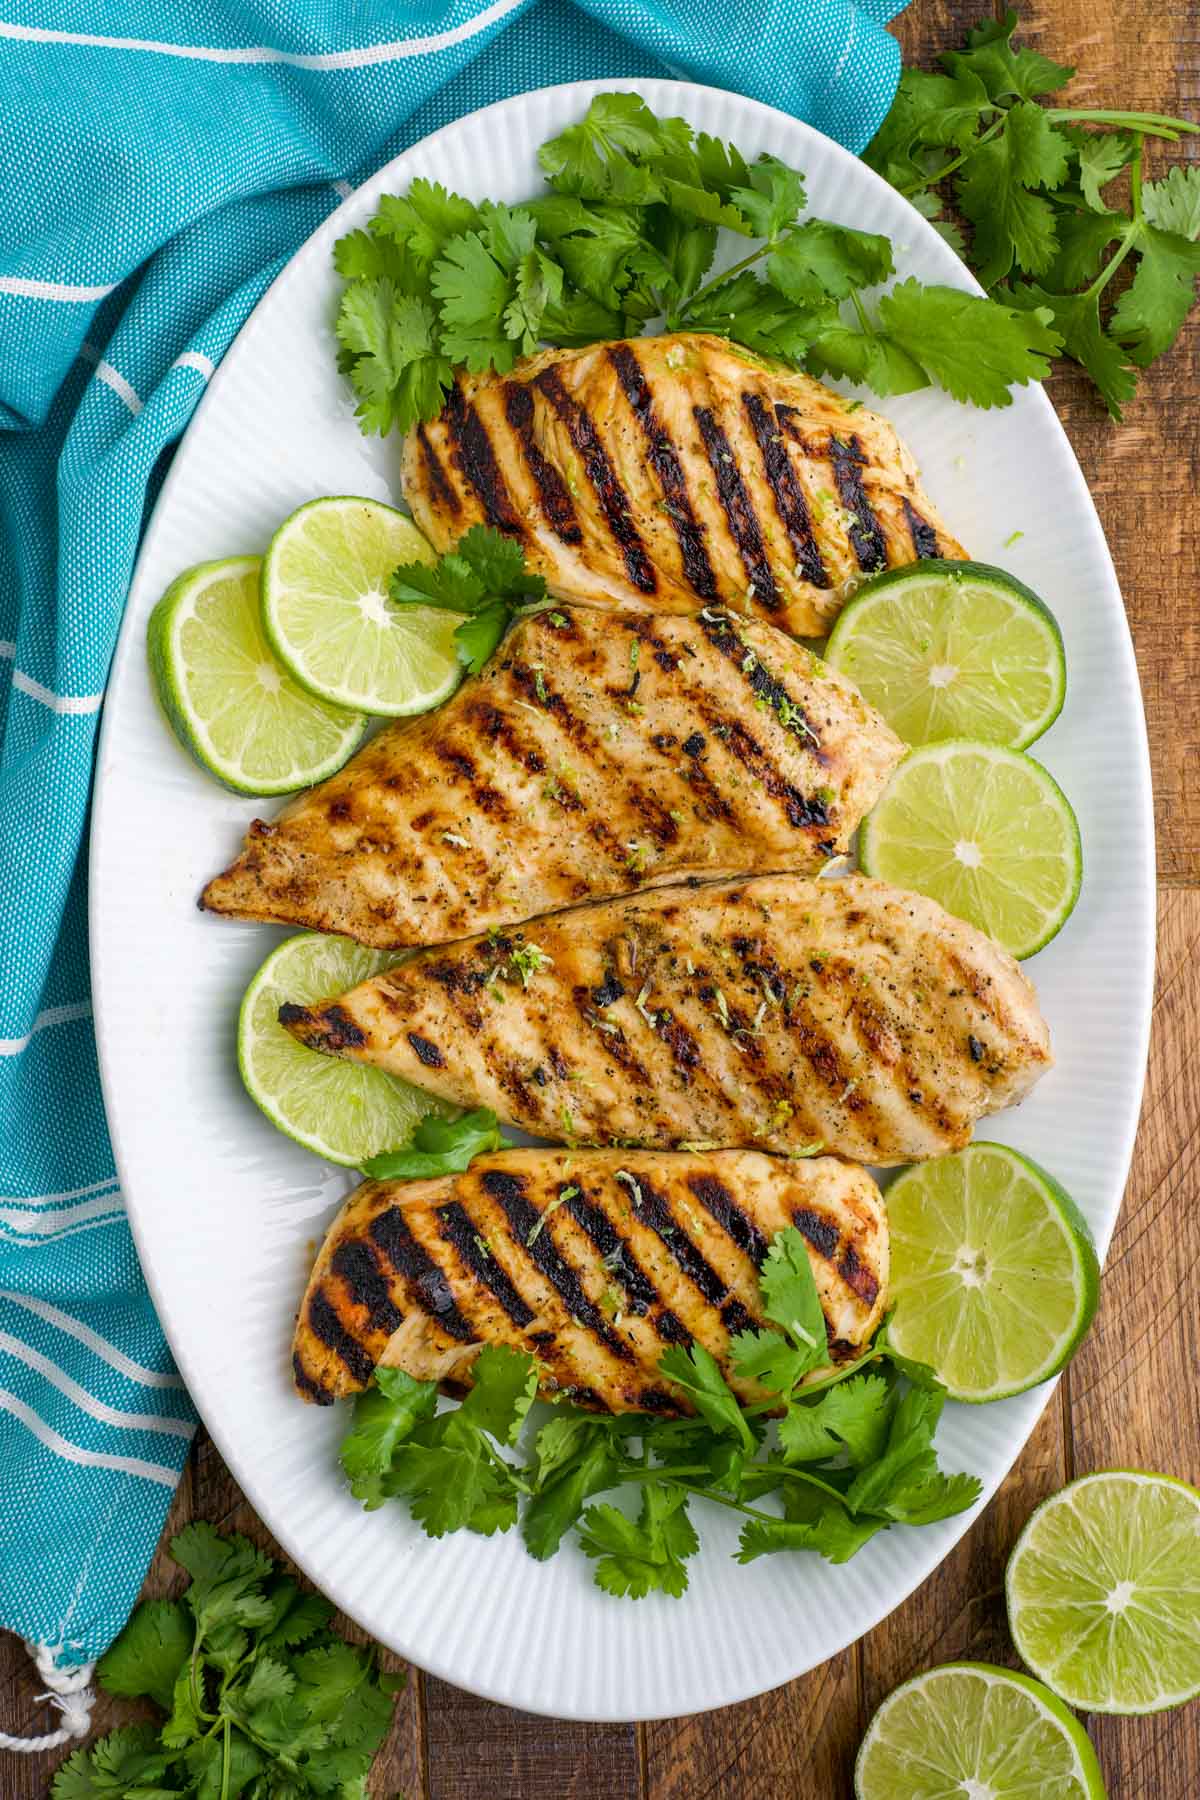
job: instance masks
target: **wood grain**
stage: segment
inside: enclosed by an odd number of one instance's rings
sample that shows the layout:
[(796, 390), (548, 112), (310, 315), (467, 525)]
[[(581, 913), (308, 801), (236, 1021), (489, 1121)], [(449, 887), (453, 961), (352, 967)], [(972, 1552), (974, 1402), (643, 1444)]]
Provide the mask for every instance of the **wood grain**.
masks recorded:
[[(1158, 823), (1160, 959), (1150, 1066), (1143, 1119), (1124, 1211), (1111, 1251), (1097, 1324), (1008, 1480), (974, 1529), (923, 1588), (855, 1648), (778, 1692), (722, 1712), (635, 1728), (564, 1725), (493, 1706), (413, 1672), (370, 1783), (376, 1800), (735, 1800), (849, 1800), (853, 1752), (873, 1707), (894, 1684), (918, 1668), (959, 1655), (1011, 1663), (1000, 1582), (1007, 1552), (1033, 1505), (1074, 1473), (1113, 1464), (1157, 1467), (1200, 1480), (1200, 1329), (1196, 1299), (1200, 1246), (1200, 950), (1200, 334), (1193, 321), (1171, 356), (1145, 375), (1121, 425), (1111, 424), (1084, 377), (1067, 370), (1049, 386), (1092, 488), (1121, 579), (1136, 646), (1151, 736)], [(1081, 70), (1069, 92), (1079, 104), (1116, 104), (1200, 117), (1200, 5), (1197, 0), (1047, 0), (1024, 11), (1026, 40)], [(1193, 1800), (1200, 1792), (1200, 1705), (1148, 1720), (1091, 1720), (1112, 1800)], [(280, 1554), (241, 1497), (212, 1446), (201, 1436), (164, 1537), (194, 1516), (236, 1527)], [(994, 6), (987, 0), (917, 0), (895, 25), (907, 61), (928, 66)], [(0, 1723), (20, 1731), (53, 1730), (54, 1716), (34, 1703), (38, 1680), (17, 1640), (0, 1636)], [(42, 1800), (62, 1753), (34, 1758), (0, 1757), (0, 1800)], [(147, 1594), (173, 1591), (179, 1575), (160, 1547), (146, 1584)], [(102, 1699), (94, 1717), (98, 1733), (138, 1710)], [(1187, 145), (1151, 153), (1151, 173), (1200, 151)]]

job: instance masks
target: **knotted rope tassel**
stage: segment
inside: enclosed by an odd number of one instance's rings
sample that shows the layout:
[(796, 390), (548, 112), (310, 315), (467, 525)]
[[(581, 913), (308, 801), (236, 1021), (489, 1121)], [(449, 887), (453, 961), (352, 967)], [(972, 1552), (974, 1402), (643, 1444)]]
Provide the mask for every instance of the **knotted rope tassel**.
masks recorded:
[(0, 1748), (19, 1753), (33, 1754), (58, 1748), (74, 1739), (83, 1739), (88, 1733), (96, 1696), (90, 1684), (95, 1665), (91, 1662), (76, 1667), (61, 1669), (55, 1663), (56, 1650), (25, 1640), (25, 1647), (34, 1660), (47, 1691), (34, 1697), (39, 1701), (49, 1701), (61, 1714), (62, 1724), (59, 1730), (37, 1737), (23, 1738), (0, 1732)]

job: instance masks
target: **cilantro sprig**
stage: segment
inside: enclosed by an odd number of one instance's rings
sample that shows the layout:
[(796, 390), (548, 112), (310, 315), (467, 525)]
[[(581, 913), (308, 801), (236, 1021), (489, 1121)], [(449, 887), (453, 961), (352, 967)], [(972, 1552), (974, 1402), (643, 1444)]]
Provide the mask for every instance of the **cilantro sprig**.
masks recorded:
[[(670, 1348), (659, 1361), (659, 1376), (694, 1408), (694, 1416), (594, 1415), (561, 1401), (536, 1429), (525, 1425), (539, 1380), (535, 1358), (505, 1346), (486, 1346), (473, 1364), (471, 1392), (461, 1406), (438, 1412), (436, 1386), (385, 1366), (358, 1400), (340, 1455), (353, 1492), (368, 1508), (399, 1497), (430, 1537), (465, 1528), (488, 1535), (519, 1525), (526, 1548), (538, 1561), (554, 1555), (572, 1530), (602, 1590), (621, 1597), (684, 1593), (699, 1539), (688, 1509), (693, 1498), (706, 1499), (744, 1518), (738, 1561), (784, 1551), (810, 1550), (844, 1562), (878, 1532), (897, 1524), (922, 1525), (967, 1509), (981, 1490), (975, 1477), (941, 1471), (932, 1442), (945, 1397), (930, 1371), (895, 1357), (882, 1329), (870, 1351), (847, 1371), (831, 1366), (821, 1308), (804, 1241), (793, 1227), (775, 1238), (761, 1275), (765, 1330), (741, 1334), (734, 1342), (734, 1372), (761, 1385), (765, 1398), (743, 1407), (712, 1356), (700, 1345)], [(599, 1497), (625, 1490), (632, 1508)]]
[(394, 1694), (405, 1681), (378, 1670), (374, 1652), (351, 1647), (328, 1628), (334, 1608), (317, 1594), (301, 1592), (280, 1567), (243, 1537), (220, 1535), (210, 1524), (194, 1523), (172, 1540), (171, 1555), (193, 1578), (180, 1599), (142, 1602), (98, 1667), (98, 1679), (112, 1696), (149, 1699), (168, 1716), (161, 1724), (144, 1723), (118, 1729), (70, 1757), (53, 1778), (52, 1800), (120, 1800), (137, 1795), (152, 1800), (195, 1795), (196, 1800), (267, 1800), (268, 1796), (306, 1797), (365, 1792), (365, 1777), (390, 1724)]
[[(895, 101), (864, 159), (919, 208), (968, 259), (985, 288), (1009, 309), (1038, 317), (1061, 342), (1063, 353), (1085, 366), (1115, 419), (1135, 391), (1138, 370), (1169, 350), (1191, 309), (1200, 257), (1200, 168), (1178, 166), (1157, 182), (1145, 179), (1146, 139), (1176, 140), (1198, 126), (1166, 115), (1042, 104), (1076, 72), (1014, 42), (1017, 17), (1010, 10), (1003, 21), (988, 20), (970, 34), (966, 48), (943, 56), (944, 74), (905, 70)], [(969, 244), (944, 207), (947, 187), (970, 230)], [(1111, 205), (1111, 188), (1128, 171), (1127, 203)], [(1132, 279), (1115, 298), (1114, 279), (1132, 269)]]
[(390, 580), (390, 597), (396, 605), (417, 605), (465, 615), (453, 636), (458, 657), (469, 673), (479, 674), (518, 611), (538, 609), (547, 603), (545, 579), (525, 569), (521, 545), (494, 529), (476, 524), (459, 539), (454, 548), (430, 564), (415, 562), (397, 567)]
[(511, 1142), (500, 1129), (496, 1115), (489, 1109), (480, 1108), (452, 1120), (429, 1114), (417, 1124), (407, 1148), (380, 1153), (362, 1164), (363, 1173), (376, 1180), (427, 1179), (465, 1171), (475, 1156), (509, 1147)]
[[(956, 397), (983, 406), (1007, 404), (1012, 386), (1041, 378), (1062, 341), (1051, 310), (905, 281), (871, 304), (866, 296), (896, 275), (891, 244), (883, 237), (805, 214), (803, 175), (769, 154), (749, 162), (735, 146), (694, 130), (682, 119), (656, 117), (636, 93), (597, 95), (584, 118), (542, 146), (538, 156), (549, 190), (521, 206), (477, 205), (422, 178), (403, 196), (383, 196), (367, 231), (353, 231), (335, 245), (335, 264), (345, 283), (337, 324), (341, 366), (357, 392), (364, 432), (402, 431), (437, 414), (457, 366), (506, 373), (518, 357), (542, 345), (571, 346), (638, 333), (660, 319), (668, 330), (712, 332), (786, 365), (845, 376), (886, 396), (938, 382)], [(731, 267), (711, 275), (722, 229), (753, 244)]]

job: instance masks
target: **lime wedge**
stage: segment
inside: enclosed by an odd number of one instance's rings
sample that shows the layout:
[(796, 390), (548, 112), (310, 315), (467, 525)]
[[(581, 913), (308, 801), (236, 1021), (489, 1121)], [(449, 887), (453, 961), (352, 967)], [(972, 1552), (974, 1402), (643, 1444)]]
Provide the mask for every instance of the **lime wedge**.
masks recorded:
[(417, 1121), (438, 1106), (429, 1096), (381, 1070), (324, 1056), (305, 1047), (278, 1024), (278, 1008), (286, 1000), (309, 1005), (352, 987), (400, 960), (395, 954), (372, 951), (349, 940), (310, 932), (287, 939), (270, 954), (252, 980), (242, 1001), (238, 1027), (238, 1063), (247, 1091), (275, 1126), (293, 1139), (331, 1162), (356, 1166), (375, 1154), (407, 1145)]
[(887, 1328), (890, 1342), (906, 1357), (930, 1365), (954, 1399), (978, 1403), (1005, 1397), (1043, 1382), (1065, 1365), (1089, 1328), (1098, 1300), (1099, 1264), (1087, 1223), (1059, 1184), (1027, 1158), (1000, 1144), (979, 1141), (962, 1151), (913, 1166), (889, 1186), (886, 1197), (891, 1246), (890, 1287), (894, 1309)]
[(1061, 1702), (1040, 1683), (1018, 1673), (988, 1664), (951, 1663), (915, 1676), (895, 1690), (877, 1710), (861, 1746), (855, 1768), (855, 1800), (1104, 1800), (1105, 1792), (1098, 1760), (1084, 1729)]
[(367, 724), (365, 716), (328, 705), (298, 685), (275, 657), (263, 633), (259, 602), (260, 558), (240, 557), (199, 565), (178, 577), (159, 600), (148, 621), (147, 647), (152, 677), (161, 703), (177, 736), (199, 763), (227, 787), (246, 795), (287, 794), (319, 781), (340, 768), (360, 742)]
[(271, 541), (263, 567), (263, 613), (268, 636), (279, 657), (302, 685), (327, 700), (375, 714), (406, 716), (426, 711), (448, 698), (463, 675), (452, 636), (462, 616), (426, 607), (395, 606), (388, 597), (390, 575), (400, 563), (435, 561), (435, 552), (407, 516), (371, 498), (333, 497), (311, 501), (285, 520)]
[(1171, 1708), (1200, 1694), (1200, 1491), (1163, 1474), (1116, 1470), (1082, 1476), (1042, 1504), (1032, 1515), (1012, 1552), (1006, 1578), (1009, 1626), (1021, 1659), (1071, 1705), (1097, 1712), (1140, 1714)]
[(885, 793), (860, 830), (859, 855), (863, 872), (931, 897), (956, 916), (978, 926), (1017, 958), (1030, 957), (1057, 934), (1075, 906), (1083, 874), (1078, 824), (1068, 801), (1047, 770), (1027, 756), (1000, 746), (955, 739), (912, 751), (896, 770)]
[(914, 746), (965, 736), (1022, 750), (1040, 736), (1060, 713), (1067, 688), (1062, 635), (1052, 613), (1032, 591), (1003, 571), (977, 562), (928, 560), (881, 574), (862, 586), (840, 615), (825, 650), (825, 660), (848, 676), (902, 738)]

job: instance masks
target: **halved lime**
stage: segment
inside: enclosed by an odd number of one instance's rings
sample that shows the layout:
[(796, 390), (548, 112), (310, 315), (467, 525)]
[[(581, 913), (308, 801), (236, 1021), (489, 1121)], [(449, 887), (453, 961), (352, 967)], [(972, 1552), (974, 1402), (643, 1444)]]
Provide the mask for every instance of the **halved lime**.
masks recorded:
[(1075, 906), (1083, 876), (1079, 829), (1070, 803), (1044, 767), (1021, 752), (968, 740), (952, 740), (913, 750), (894, 773), (883, 796), (860, 829), (859, 862), (866, 873), (933, 898), (953, 914), (981, 928), (1018, 959), (1031, 956), (1057, 934)]
[(1020, 1392), (1049, 1378), (1066, 1364), (1089, 1328), (1098, 1299), (1099, 1265), (1088, 1225), (1061, 1185), (1029, 1159), (1000, 1143), (976, 1142), (962, 1151), (912, 1166), (891, 1184), (886, 1194), (890, 1239), (890, 1286), (893, 1308), (887, 1336), (902, 1355), (931, 1366), (954, 1399), (984, 1403)]
[(855, 1800), (1104, 1800), (1105, 1790), (1098, 1761), (1084, 1729), (1061, 1702), (1040, 1683), (1016, 1672), (983, 1663), (950, 1663), (915, 1676), (896, 1689), (878, 1708), (860, 1748), (855, 1767)]
[(238, 1064), (248, 1093), (277, 1127), (305, 1147), (332, 1162), (356, 1166), (377, 1153), (407, 1145), (417, 1121), (432, 1110), (443, 1110), (429, 1096), (381, 1070), (324, 1056), (299, 1043), (278, 1022), (278, 1009), (285, 1000), (309, 1005), (351, 988), (399, 960), (395, 953), (373, 951), (343, 938), (308, 932), (286, 940), (271, 953), (251, 981), (242, 1001), (238, 1027)]
[(886, 572), (864, 584), (839, 616), (825, 651), (825, 660), (848, 676), (902, 738), (912, 746), (965, 736), (1022, 750), (1040, 736), (1060, 713), (1066, 692), (1066, 669), (1061, 632), (1054, 617), (1039, 597), (1008, 573), (988, 565), (964, 561), (927, 560)]
[(259, 600), (260, 558), (240, 557), (198, 565), (176, 578), (155, 606), (148, 623), (147, 646), (152, 677), (161, 703), (177, 736), (199, 763), (227, 787), (246, 795), (287, 794), (319, 781), (340, 768), (360, 742), (368, 722), (362, 714), (334, 707), (303, 689), (277, 660), (263, 633)]
[(372, 498), (332, 497), (314, 500), (293, 513), (277, 530), (264, 561), (262, 589), (265, 628), (276, 653), (303, 685), (328, 700), (376, 714), (406, 716), (434, 708), (456, 689), (463, 673), (452, 636), (462, 616), (431, 608), (394, 605), (389, 598), (389, 577), (400, 563), (435, 561), (435, 552), (407, 516)]
[(1030, 1518), (1013, 1550), (1006, 1576), (1008, 1620), (1015, 1645), (1026, 1664), (1070, 1704), (1089, 1711), (1140, 1714), (1174, 1707), (1200, 1694), (1200, 1491), (1166, 1475), (1128, 1470), (1112, 1470), (1083, 1476), (1043, 1503)]

